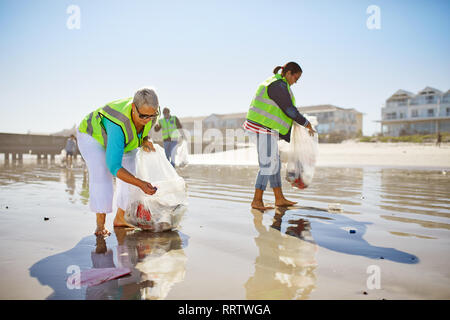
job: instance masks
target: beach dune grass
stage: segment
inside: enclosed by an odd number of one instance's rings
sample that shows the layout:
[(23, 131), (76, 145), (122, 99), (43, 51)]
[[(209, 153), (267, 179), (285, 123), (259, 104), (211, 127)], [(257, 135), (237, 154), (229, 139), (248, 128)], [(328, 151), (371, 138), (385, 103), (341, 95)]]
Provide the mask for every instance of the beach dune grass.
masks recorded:
[[(423, 135), (417, 134), (413, 135), (395, 136), (374, 136), (376, 137), (368, 136), (363, 136), (357, 141), (362, 142), (400, 142), (423, 143), (435, 143), (437, 138), (437, 134), (425, 134)], [(450, 142), (450, 133), (446, 132), (441, 133), (442, 138), (442, 142)]]

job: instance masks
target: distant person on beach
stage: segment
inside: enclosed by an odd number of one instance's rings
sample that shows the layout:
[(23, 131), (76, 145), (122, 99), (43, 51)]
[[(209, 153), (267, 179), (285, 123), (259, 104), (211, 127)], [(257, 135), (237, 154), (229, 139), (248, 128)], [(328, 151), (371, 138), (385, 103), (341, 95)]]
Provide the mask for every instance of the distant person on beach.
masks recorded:
[(152, 126), (159, 116), (159, 104), (157, 94), (153, 89), (144, 88), (137, 91), (133, 97), (113, 101), (100, 108), (96, 109), (85, 117), (78, 127), (77, 133), (79, 150), (87, 165), (89, 174), (90, 209), (97, 214), (97, 228), (94, 234), (103, 236), (111, 234), (105, 227), (106, 214), (112, 212), (113, 198), (113, 176), (116, 176), (117, 196), (117, 210), (114, 222), (114, 227), (129, 227), (124, 218), (124, 213), (128, 199), (128, 184), (135, 185), (148, 195), (153, 195), (157, 191), (150, 182), (141, 180), (135, 177), (135, 158), (138, 147), (142, 146), (145, 151), (155, 151), (153, 145), (149, 139), (148, 134)]
[[(243, 128), (249, 132), (256, 138), (259, 167), (260, 168), (256, 178), (254, 197), (250, 207), (261, 210), (272, 209), (273, 207), (265, 206), (263, 202), (263, 194), (266, 188), (268, 181), (273, 189), (276, 206), (291, 206), (297, 202), (287, 200), (282, 193), (280, 172), (281, 164), (278, 147), (278, 139), (281, 138), (290, 143), (290, 134), (293, 121), (295, 121), (309, 130), (309, 134), (313, 136), (315, 132), (307, 119), (297, 111), (295, 99), (290, 87), (298, 81), (302, 74), (302, 68), (295, 62), (290, 62), (283, 66), (277, 66), (273, 71), (274, 75), (269, 78), (260, 84), (252, 101)], [(281, 74), (277, 73), (281, 70)]]
[(72, 166), (72, 159), (75, 155), (77, 151), (77, 144), (75, 136), (72, 134), (69, 138), (66, 143), (65, 149), (66, 153), (66, 162), (67, 166)]
[(438, 130), (437, 137), (436, 146), (440, 147), (441, 142), (442, 140), (442, 136), (440, 132)]
[(176, 147), (178, 143), (178, 139), (180, 135), (180, 131), (177, 129), (182, 129), (182, 126), (178, 118), (170, 115), (170, 109), (166, 107), (163, 109), (163, 113), (164, 117), (157, 122), (159, 123), (155, 125), (155, 131), (157, 132), (162, 129), (162, 133), (163, 143), (164, 148), (167, 159), (168, 159), (174, 168), (175, 166)]

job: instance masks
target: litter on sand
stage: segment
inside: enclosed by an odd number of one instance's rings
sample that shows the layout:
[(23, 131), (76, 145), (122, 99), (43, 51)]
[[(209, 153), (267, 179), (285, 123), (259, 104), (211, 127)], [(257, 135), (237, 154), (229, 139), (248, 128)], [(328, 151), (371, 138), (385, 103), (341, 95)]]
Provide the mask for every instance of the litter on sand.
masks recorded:
[(343, 210), (340, 203), (332, 203), (328, 204), (328, 212), (333, 213), (339, 213), (343, 212)]
[[(101, 283), (118, 278), (131, 273), (131, 270), (128, 268), (94, 268), (90, 269), (81, 271), (80, 276), (80, 285), (89, 287), (101, 284)], [(74, 274), (73, 276), (69, 277), (68, 282), (70, 283), (74, 280), (73, 277), (78, 274)]]

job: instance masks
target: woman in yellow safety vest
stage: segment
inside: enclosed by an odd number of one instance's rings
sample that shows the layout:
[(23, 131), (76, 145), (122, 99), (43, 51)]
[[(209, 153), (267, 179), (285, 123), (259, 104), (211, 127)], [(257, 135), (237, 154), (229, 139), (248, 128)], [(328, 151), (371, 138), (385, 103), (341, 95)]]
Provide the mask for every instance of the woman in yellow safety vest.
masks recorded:
[[(278, 148), (278, 139), (280, 138), (290, 142), (290, 134), (293, 121), (308, 128), (310, 135), (314, 135), (315, 132), (307, 119), (297, 111), (295, 99), (290, 87), (298, 81), (302, 74), (302, 69), (296, 62), (290, 62), (283, 66), (277, 66), (273, 71), (274, 75), (269, 78), (260, 84), (252, 101), (243, 126), (256, 140), (259, 166), (259, 171), (256, 180), (254, 197), (251, 204), (252, 208), (263, 210), (274, 208), (263, 204), (263, 194), (269, 181), (274, 193), (276, 206), (289, 206), (296, 203), (285, 198), (282, 192), (280, 171), (281, 165)], [(281, 74), (277, 73), (281, 70)]]
[(153, 89), (144, 88), (137, 91), (133, 97), (113, 101), (87, 115), (80, 124), (77, 131), (78, 148), (87, 165), (89, 173), (90, 209), (97, 214), (97, 228), (94, 234), (103, 236), (111, 234), (105, 227), (106, 214), (112, 212), (113, 192), (113, 176), (116, 176), (117, 212), (114, 221), (114, 227), (123, 227), (128, 226), (124, 218), (124, 213), (128, 200), (128, 184), (137, 186), (145, 193), (151, 195), (157, 191), (149, 182), (141, 180), (135, 177), (135, 157), (138, 147), (142, 146), (145, 151), (151, 151), (155, 150), (149, 139), (148, 134), (152, 126), (156, 121), (159, 115), (159, 105), (156, 93)]

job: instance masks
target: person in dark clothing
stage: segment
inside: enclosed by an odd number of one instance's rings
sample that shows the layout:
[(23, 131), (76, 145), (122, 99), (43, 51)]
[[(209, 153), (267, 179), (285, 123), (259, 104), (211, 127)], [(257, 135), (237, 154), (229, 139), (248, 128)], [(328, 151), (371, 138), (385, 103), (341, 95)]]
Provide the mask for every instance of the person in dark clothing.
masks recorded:
[(171, 116), (170, 109), (166, 107), (163, 111), (164, 118), (160, 119), (156, 125), (155, 124), (154, 130), (157, 132), (162, 129), (163, 144), (166, 156), (170, 163), (175, 167), (175, 163), (176, 149), (178, 142), (178, 137), (184, 138), (184, 135), (182, 131), (177, 129), (182, 129), (182, 126), (177, 116)]
[(77, 144), (75, 136), (72, 134), (69, 138), (66, 143), (65, 149), (66, 153), (66, 164), (68, 167), (72, 167), (72, 159), (74, 155), (75, 157), (77, 150)]
[[(296, 83), (302, 74), (302, 69), (296, 62), (290, 62), (283, 66), (278, 66), (273, 71), (274, 75), (260, 85), (251, 104), (246, 120), (243, 125), (244, 129), (256, 135), (258, 158), (260, 169), (257, 176), (255, 186), (255, 192), (251, 207), (257, 209), (264, 210), (273, 208), (264, 205), (262, 197), (268, 182), (269, 182), (275, 194), (275, 206), (289, 206), (296, 203), (285, 198), (282, 192), (280, 171), (281, 165), (278, 149), (278, 139), (281, 138), (290, 143), (290, 137), (293, 121), (305, 127), (309, 130), (309, 134), (313, 136), (315, 132), (308, 120), (301, 114), (298, 111), (295, 105), (295, 99), (291, 90), (290, 86)], [(282, 70), (281, 74), (277, 73)]]

